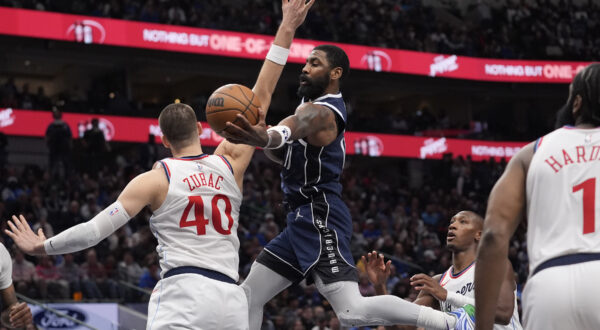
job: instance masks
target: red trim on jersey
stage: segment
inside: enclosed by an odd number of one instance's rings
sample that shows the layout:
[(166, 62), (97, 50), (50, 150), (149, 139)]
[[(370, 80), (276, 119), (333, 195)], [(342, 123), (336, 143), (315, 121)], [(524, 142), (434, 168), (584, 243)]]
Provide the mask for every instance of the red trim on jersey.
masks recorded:
[(443, 283), (443, 281), (446, 277), (446, 275), (448, 272), (449, 271), (445, 271), (442, 275), (439, 281), (439, 283), (442, 287), (446, 286), (444, 285), (448, 283)]
[(455, 276), (453, 273), (454, 268), (452, 265), (452, 271), (448, 271), (449, 276), (453, 279), (454, 279), (458, 278), (470, 269), (475, 263), (475, 261), (473, 261), (469, 266), (457, 274)]
[(169, 159), (187, 161), (193, 161), (203, 159), (211, 155), (206, 154), (202, 154), (202, 155), (190, 157), (186, 157), (176, 158), (173, 157)]
[(538, 150), (542, 143), (543, 137), (539, 137), (541, 138), (538, 138), (535, 142), (533, 150), (534, 154)]
[(158, 161), (163, 165), (163, 169), (165, 170), (165, 173), (167, 176), (168, 181), (170, 182), (171, 173), (170, 170), (167, 165), (164, 161)]
[(227, 159), (223, 156), (222, 155), (218, 155), (225, 163), (228, 167), (232, 174), (234, 173), (233, 170), (233, 169), (231, 165)]

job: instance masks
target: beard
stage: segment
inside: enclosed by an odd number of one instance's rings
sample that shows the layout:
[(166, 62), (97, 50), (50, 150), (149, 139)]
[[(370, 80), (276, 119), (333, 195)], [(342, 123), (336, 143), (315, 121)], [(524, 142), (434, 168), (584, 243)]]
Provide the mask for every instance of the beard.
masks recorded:
[(300, 97), (302, 97), (308, 100), (313, 100), (323, 95), (330, 81), (330, 78), (328, 74), (325, 74), (319, 77), (311, 78), (304, 74), (300, 74), (300, 82), (305, 82), (306, 84), (302, 85), (302, 84), (298, 87), (297, 94)]
[(561, 107), (557, 113), (557, 115), (555, 124), (555, 128), (559, 128), (564, 126), (567, 125), (575, 125), (575, 119), (573, 115), (572, 109), (574, 100), (572, 101), (570, 97), (566, 104)]

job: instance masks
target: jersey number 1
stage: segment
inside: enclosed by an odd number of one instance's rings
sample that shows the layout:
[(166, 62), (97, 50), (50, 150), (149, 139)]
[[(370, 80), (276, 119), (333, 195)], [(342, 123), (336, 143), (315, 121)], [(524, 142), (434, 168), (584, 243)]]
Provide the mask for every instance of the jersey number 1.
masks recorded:
[[(212, 211), (212, 223), (215, 230), (222, 235), (230, 235), (234, 220), (231, 215), (232, 206), (228, 197), (220, 194), (214, 196), (211, 203)], [(189, 202), (184, 211), (180, 220), (180, 228), (195, 226), (197, 231), (197, 235), (206, 235), (206, 227), (209, 223), (209, 219), (204, 216), (204, 203), (201, 196), (189, 196), (188, 198)], [(218, 207), (218, 203), (221, 199), (225, 204), (225, 214), (228, 220), (227, 229), (223, 229), (221, 212)], [(192, 207), (194, 207), (194, 220), (187, 220)]]
[(574, 193), (583, 190), (583, 234), (593, 233), (595, 231), (595, 227), (596, 191), (596, 178), (591, 178), (577, 185), (573, 186), (572, 191)]

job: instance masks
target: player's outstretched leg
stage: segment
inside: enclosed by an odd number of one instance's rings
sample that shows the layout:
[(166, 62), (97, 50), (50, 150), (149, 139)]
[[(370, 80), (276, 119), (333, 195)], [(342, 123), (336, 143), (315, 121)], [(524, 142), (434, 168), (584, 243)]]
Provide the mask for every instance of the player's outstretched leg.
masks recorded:
[(456, 322), (456, 317), (433, 309), (429, 307), (414, 304), (392, 295), (386, 295), (371, 297), (364, 297), (359, 293), (358, 283), (351, 281), (342, 281), (326, 284), (316, 275), (315, 282), (319, 291), (331, 304), (342, 326), (351, 327), (373, 325), (409, 325), (440, 330), (453, 329)]
[(257, 262), (254, 262), (247, 278), (241, 285), (245, 292), (248, 300), (249, 316), (249, 330), (260, 330), (263, 317), (263, 306), (276, 295), (292, 284), (292, 282), (265, 266)]

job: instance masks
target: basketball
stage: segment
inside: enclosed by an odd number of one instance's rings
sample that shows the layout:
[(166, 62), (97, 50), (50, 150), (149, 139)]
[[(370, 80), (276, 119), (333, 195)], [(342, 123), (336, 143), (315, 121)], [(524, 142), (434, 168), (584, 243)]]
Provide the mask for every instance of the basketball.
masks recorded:
[(248, 120), (250, 124), (255, 125), (258, 121), (258, 109), (260, 106), (260, 102), (251, 89), (239, 84), (228, 84), (219, 88), (212, 93), (207, 102), (206, 109), (206, 117), (209, 124), (214, 131), (219, 134), (224, 130), (228, 121), (235, 124), (238, 119), (235, 115), (242, 114)]

